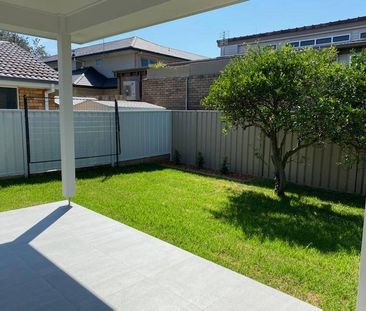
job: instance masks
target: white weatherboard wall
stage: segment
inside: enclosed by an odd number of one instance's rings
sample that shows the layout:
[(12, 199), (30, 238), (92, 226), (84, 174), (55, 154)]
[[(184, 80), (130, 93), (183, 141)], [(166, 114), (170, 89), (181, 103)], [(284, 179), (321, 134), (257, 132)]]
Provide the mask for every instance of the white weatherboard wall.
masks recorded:
[[(170, 154), (171, 148), (171, 113), (167, 111), (124, 111), (119, 114), (121, 131), (120, 136), (121, 150), (120, 161), (133, 160), (149, 157)], [(113, 112), (79, 112), (74, 112), (75, 132), (75, 150), (76, 158), (84, 158), (76, 160), (76, 168), (114, 163), (115, 159), (115, 116)], [(59, 111), (29, 111), (31, 162), (44, 162), (31, 164), (31, 173), (38, 173), (61, 168), (60, 167)], [(24, 117), (24, 112), (17, 110), (0, 110), (0, 177), (26, 175), (26, 151)]]

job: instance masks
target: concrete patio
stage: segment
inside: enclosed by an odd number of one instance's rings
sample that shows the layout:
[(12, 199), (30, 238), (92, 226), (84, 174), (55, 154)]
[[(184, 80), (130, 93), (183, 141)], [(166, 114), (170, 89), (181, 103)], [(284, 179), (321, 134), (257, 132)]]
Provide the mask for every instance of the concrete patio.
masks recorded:
[(0, 300), (1, 310), (167, 310), (320, 310), (312, 306), (274, 289), (201, 258), (141, 232), (75, 204), (70, 208), (65, 206), (66, 201), (0, 213)]

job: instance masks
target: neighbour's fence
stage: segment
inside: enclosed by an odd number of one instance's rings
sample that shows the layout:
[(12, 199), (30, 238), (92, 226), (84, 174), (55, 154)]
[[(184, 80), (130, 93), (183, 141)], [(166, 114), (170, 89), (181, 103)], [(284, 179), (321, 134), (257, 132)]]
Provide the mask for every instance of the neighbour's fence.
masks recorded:
[[(171, 113), (167, 111), (145, 111), (123, 110), (119, 111), (120, 135), (120, 153), (116, 150), (115, 121), (115, 113), (110, 109), (106, 111), (74, 111), (76, 168), (110, 164), (114, 164), (116, 160), (116, 153), (118, 153), (119, 161), (127, 161), (170, 154), (171, 148)], [(37, 173), (60, 169), (59, 111), (29, 110), (28, 114), (29, 126), (30, 173)], [(25, 119), (25, 110), (0, 110), (0, 177), (23, 175), (27, 175), (27, 145)]]
[[(206, 168), (219, 170), (225, 157), (227, 157), (231, 172), (267, 178), (273, 178), (274, 172), (270, 157), (271, 152), (270, 143), (261, 133), (259, 129), (255, 128), (231, 130), (225, 136), (222, 131), (223, 127), (219, 112), (209, 111), (174, 111), (172, 117), (172, 150), (180, 153), (182, 163), (195, 165), (198, 152), (201, 152), (204, 158)], [(335, 145), (329, 145), (324, 147), (311, 147), (300, 151), (291, 161), (286, 168), (289, 181), (298, 184), (344, 192), (366, 194), (366, 170), (364, 164), (359, 164), (349, 168), (339, 165), (341, 158), (341, 149)], [(295, 143), (294, 137), (289, 136), (286, 145), (290, 146)]]

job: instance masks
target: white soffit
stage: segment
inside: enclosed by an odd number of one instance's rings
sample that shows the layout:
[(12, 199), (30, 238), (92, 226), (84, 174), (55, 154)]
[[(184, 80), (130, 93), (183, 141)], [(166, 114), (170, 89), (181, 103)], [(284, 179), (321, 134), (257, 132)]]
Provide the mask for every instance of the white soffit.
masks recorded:
[(114, 35), (180, 18), (241, 2), (245, 0), (0, 0), (0, 29), (23, 33), (55, 39), (59, 30), (60, 18), (66, 18), (67, 32), (71, 33), (73, 43), (83, 43)]

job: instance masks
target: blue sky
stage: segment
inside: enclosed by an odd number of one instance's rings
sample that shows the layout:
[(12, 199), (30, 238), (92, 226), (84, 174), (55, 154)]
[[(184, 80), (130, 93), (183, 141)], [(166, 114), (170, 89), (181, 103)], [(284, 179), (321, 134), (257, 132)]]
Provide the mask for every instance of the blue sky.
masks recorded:
[[(167, 23), (112, 37), (106, 38), (105, 42), (132, 36), (138, 36), (162, 45), (185, 50), (210, 57), (215, 57), (219, 55), (219, 50), (216, 45), (216, 40), (220, 38), (224, 31), (229, 32), (230, 37), (289, 28), (361, 16), (366, 15), (366, 0), (251, 0), (250, 1), (190, 17)], [(42, 39), (48, 53), (53, 54), (57, 53), (55, 41)]]

